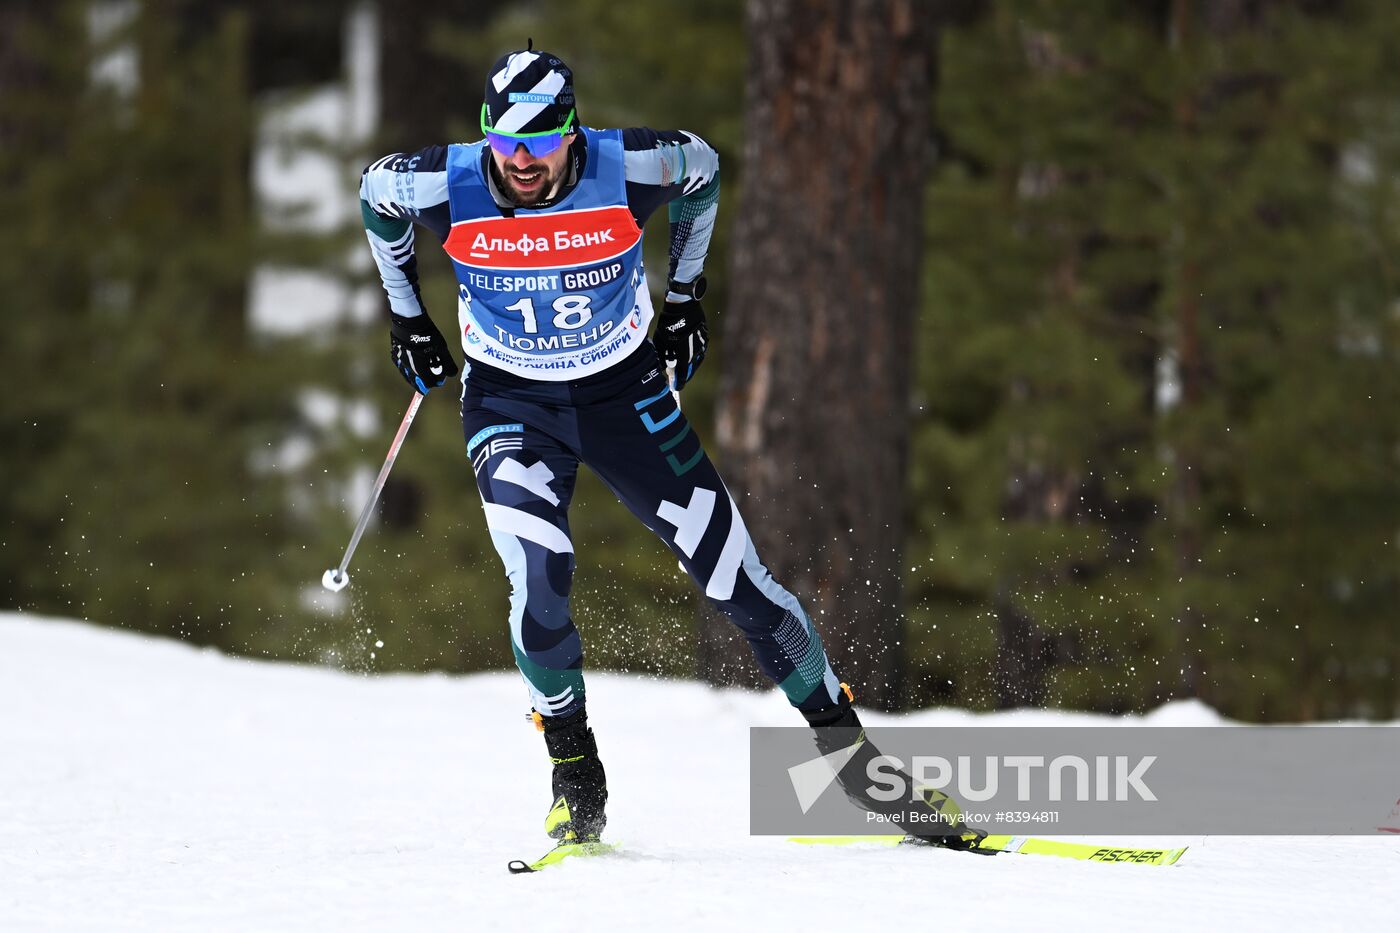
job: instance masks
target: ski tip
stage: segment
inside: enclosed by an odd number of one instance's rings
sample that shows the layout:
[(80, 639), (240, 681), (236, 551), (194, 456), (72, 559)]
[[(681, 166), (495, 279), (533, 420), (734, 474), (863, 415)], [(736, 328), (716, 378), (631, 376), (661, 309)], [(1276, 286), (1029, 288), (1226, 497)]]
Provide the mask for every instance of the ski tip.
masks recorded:
[(511, 860), (506, 867), (513, 874), (533, 873), (557, 864), (567, 858), (574, 857), (605, 855), (616, 851), (620, 847), (615, 843), (606, 843), (599, 841), (589, 841), (587, 842), (567, 842), (561, 843), (534, 862), (529, 863), (519, 860)]
[(1003, 835), (989, 835), (982, 840), (980, 847), (987, 850), (1036, 855), (1055, 856), (1084, 861), (1149, 865), (1171, 865), (1179, 860), (1188, 847), (1169, 849), (1109, 846), (1096, 843), (1084, 843), (1040, 838)]

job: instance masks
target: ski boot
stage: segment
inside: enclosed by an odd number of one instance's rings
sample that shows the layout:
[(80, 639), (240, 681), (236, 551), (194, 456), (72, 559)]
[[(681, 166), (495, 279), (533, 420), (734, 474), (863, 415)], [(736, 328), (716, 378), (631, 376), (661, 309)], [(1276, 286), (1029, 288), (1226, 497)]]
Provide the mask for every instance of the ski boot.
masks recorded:
[(568, 716), (546, 718), (535, 710), (531, 715), (537, 729), (543, 733), (553, 766), (552, 785), (554, 802), (545, 820), (545, 832), (557, 842), (552, 849), (534, 862), (512, 860), (507, 867), (512, 874), (536, 872), (571, 857), (602, 855), (615, 850), (616, 846), (599, 840), (606, 822), (604, 811), (607, 797), (605, 776), (592, 731), (588, 726), (585, 712), (581, 710)]
[[(839, 753), (849, 754), (837, 771), (837, 781), (849, 799), (860, 809), (880, 815), (906, 833), (905, 843), (919, 845), (930, 845), (963, 850), (974, 850), (987, 833), (967, 826), (961, 818), (962, 809), (953, 798), (936, 789), (922, 788), (918, 792), (922, 802), (939, 815), (931, 821), (910, 820), (906, 800), (883, 801), (873, 798), (868, 791), (868, 765), (882, 754), (868, 738), (852, 705), (853, 694), (845, 683), (837, 707), (803, 713), (813, 729), (816, 746), (824, 757)], [(915, 786), (912, 777), (900, 770), (908, 788)]]
[(607, 798), (606, 779), (592, 730), (588, 727), (585, 709), (565, 717), (543, 717), (536, 712), (532, 716), (543, 733), (553, 766), (552, 787), (554, 802), (546, 818), (545, 829), (548, 835), (561, 843), (597, 842), (606, 824), (605, 809)]

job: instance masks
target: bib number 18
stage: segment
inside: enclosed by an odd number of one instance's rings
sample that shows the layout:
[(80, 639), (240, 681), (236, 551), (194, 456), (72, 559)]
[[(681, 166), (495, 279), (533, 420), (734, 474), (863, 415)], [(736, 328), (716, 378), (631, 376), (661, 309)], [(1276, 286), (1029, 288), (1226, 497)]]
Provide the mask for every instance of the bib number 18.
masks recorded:
[[(554, 313), (552, 324), (554, 328), (566, 330), (579, 329), (588, 323), (591, 318), (590, 297), (586, 295), (561, 295), (552, 302)], [(527, 334), (539, 334), (539, 329), (535, 306), (532, 298), (525, 297), (515, 303), (506, 307), (506, 311), (515, 311), (521, 313), (524, 321), (524, 329)]]

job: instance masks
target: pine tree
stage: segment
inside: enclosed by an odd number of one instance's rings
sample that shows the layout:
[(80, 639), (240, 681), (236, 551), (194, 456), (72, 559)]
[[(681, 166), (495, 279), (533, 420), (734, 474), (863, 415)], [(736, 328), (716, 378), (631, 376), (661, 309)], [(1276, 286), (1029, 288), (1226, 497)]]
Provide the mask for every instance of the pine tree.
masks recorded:
[[(1394, 155), (1379, 63), (1396, 43), (1395, 29), (1379, 4), (1182, 4), (1164, 8), (1095, 4), (996, 4), (968, 30), (948, 33), (940, 122), (949, 139), (931, 203), (930, 304), (921, 378), (926, 412), (916, 432), (916, 478), (928, 548), (915, 559), (914, 614), (921, 694), (982, 703), (1048, 702), (1127, 710), (1182, 693), (1202, 696), (1233, 715), (1268, 718), (1374, 712), (1395, 698), (1370, 672), (1381, 604), (1397, 585), (1393, 540), (1400, 490), (1393, 477), (1395, 419), (1379, 415), (1397, 389), (1386, 269), (1377, 262), (1396, 233), (1378, 218), (1388, 209)], [(1393, 672), (1393, 656), (1372, 669)]]
[(9, 596), (13, 604), (230, 645), (249, 639), (286, 599), (286, 583), (271, 558), (282, 535), (284, 486), (254, 468), (255, 458), (291, 416), (283, 384), (293, 362), (265, 352), (247, 326), (244, 296), (250, 260), (247, 159), (250, 117), (245, 80), (247, 21), (235, 10), (218, 17), (207, 31), (189, 32), (159, 3), (139, 5), (130, 19), (97, 32), (84, 4), (67, 4), (28, 19), (19, 35), (42, 79), (14, 99), (6, 121), (25, 146), (5, 149), (18, 231), (5, 248), (4, 291), (22, 311), (10, 370), (32, 388), (27, 398), (7, 398), (4, 419), (35, 441), (34, 455), (16, 460), (6, 521), (38, 528), (37, 538), (6, 537), (24, 550)]

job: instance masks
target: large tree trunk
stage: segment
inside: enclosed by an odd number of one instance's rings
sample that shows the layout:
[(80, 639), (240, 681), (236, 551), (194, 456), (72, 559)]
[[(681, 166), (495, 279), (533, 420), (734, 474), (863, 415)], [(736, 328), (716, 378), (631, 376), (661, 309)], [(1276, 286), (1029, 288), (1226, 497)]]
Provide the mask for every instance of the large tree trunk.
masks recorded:
[[(731, 261), (730, 304), (724, 317), (723, 368), (716, 430), (722, 465), (762, 557), (779, 581), (797, 593), (820, 630), (835, 669), (867, 703), (888, 707), (898, 701), (901, 628), (901, 567), (911, 343), (922, 241), (921, 208), (926, 175), (932, 62), (931, 8), (910, 0), (861, 0), (842, 4), (797, 0), (750, 0), (748, 7), (749, 62), (743, 183)], [(756, 679), (746, 645), (725, 619), (710, 617), (701, 626), (699, 657), (701, 676), (720, 683)]]

